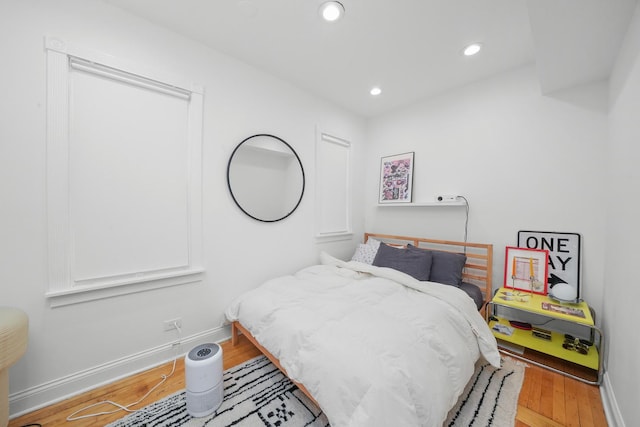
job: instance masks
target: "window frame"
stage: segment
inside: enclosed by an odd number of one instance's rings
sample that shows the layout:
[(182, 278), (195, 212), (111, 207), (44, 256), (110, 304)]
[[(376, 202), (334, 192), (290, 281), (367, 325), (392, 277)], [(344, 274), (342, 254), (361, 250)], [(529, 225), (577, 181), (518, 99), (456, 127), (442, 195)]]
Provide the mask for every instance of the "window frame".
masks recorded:
[[(48, 283), (45, 295), (51, 307), (55, 307), (200, 281), (203, 275), (202, 210), (202, 133), (204, 88), (183, 78), (158, 74), (155, 70), (80, 46), (74, 45), (55, 37), (45, 37), (45, 47), (47, 66), (47, 133), (46, 137), (47, 153), (47, 197)], [(115, 80), (121, 79), (125, 84), (141, 86), (156, 92), (173, 95), (188, 100), (187, 127), (185, 158), (178, 159), (187, 162), (187, 187), (185, 200), (187, 212), (186, 240), (188, 244), (186, 265), (169, 265), (150, 270), (144, 269), (122, 275), (115, 274), (86, 281), (73, 276), (73, 214), (71, 210), (70, 173), (71, 159), (69, 154), (70, 142), (70, 74), (72, 67), (81, 67), (86, 72), (105, 75)]]
[[(318, 129), (316, 140), (316, 221), (315, 234), (316, 240), (320, 242), (329, 241), (347, 240), (352, 238), (353, 234), (352, 221), (352, 163), (352, 143), (345, 139), (323, 132)], [(320, 153), (324, 144), (330, 144), (344, 148), (345, 157), (341, 160), (345, 167), (344, 174), (344, 202), (342, 214), (344, 221), (341, 226), (333, 229), (325, 228), (325, 222), (326, 218), (323, 218), (321, 206), (329, 202), (325, 197), (327, 194), (325, 187), (327, 182), (323, 178), (323, 173), (331, 166), (320, 164), (324, 157)]]

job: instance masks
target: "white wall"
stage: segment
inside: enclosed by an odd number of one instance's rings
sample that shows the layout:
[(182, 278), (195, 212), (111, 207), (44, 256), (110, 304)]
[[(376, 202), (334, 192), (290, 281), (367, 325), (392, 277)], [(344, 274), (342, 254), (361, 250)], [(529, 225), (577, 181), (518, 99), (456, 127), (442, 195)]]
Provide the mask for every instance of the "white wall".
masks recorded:
[[(495, 244), (494, 287), (502, 283), (504, 246), (515, 244), (518, 229), (579, 232), (583, 237), (583, 295), (596, 309), (610, 341), (609, 376), (626, 423), (640, 419), (635, 399), (638, 395), (638, 342), (626, 336), (637, 294), (631, 268), (639, 252), (633, 241), (638, 205), (633, 198), (639, 180), (633, 162), (638, 160), (640, 79), (639, 48), (628, 40), (640, 40), (637, 12), (634, 25), (636, 37), (628, 36), (626, 52), (619, 62), (612, 92), (617, 96), (611, 112), (610, 135), (602, 95), (606, 87), (598, 85), (551, 97), (540, 95), (533, 67), (526, 67), (447, 93), (366, 123), (345, 112), (246, 65), (96, 1), (60, 0), (56, 2), (7, 0), (0, 2), (0, 51), (5, 56), (0, 71), (0, 202), (0, 304), (23, 308), (30, 317), (29, 351), (11, 370), (12, 415), (71, 392), (171, 356), (167, 348), (176, 335), (162, 332), (162, 320), (183, 317), (184, 334), (194, 340), (220, 337), (224, 306), (235, 296), (264, 279), (313, 262), (321, 248), (346, 258), (364, 230), (460, 240), (464, 234), (464, 208), (377, 207), (377, 193), (380, 156), (416, 151), (415, 200), (426, 201), (438, 193), (463, 195), (470, 201), (469, 240)], [(42, 37), (51, 35), (189, 78), (205, 87), (205, 116), (203, 140), (205, 280), (200, 283), (53, 309), (46, 302), (45, 121), (45, 60)], [(262, 132), (277, 134), (295, 147), (305, 167), (307, 187), (300, 209), (282, 223), (262, 224), (244, 216), (234, 205), (225, 183), (226, 162), (236, 144), (247, 136)], [(354, 165), (354, 240), (317, 245), (314, 240), (314, 142), (316, 124), (324, 132), (353, 142)], [(609, 183), (605, 186), (607, 154), (609, 150)]]
[(618, 405), (611, 410), (625, 421), (618, 419), (618, 425), (634, 426), (640, 422), (640, 407), (637, 400), (640, 395), (640, 341), (636, 330), (638, 309), (637, 304), (640, 299), (640, 291), (636, 269), (640, 255), (638, 223), (640, 216), (640, 203), (637, 198), (640, 182), (640, 6), (637, 6), (611, 80), (611, 107), (609, 124), (607, 206), (605, 274), (604, 283), (606, 290), (604, 297), (604, 328), (609, 344), (607, 372), (610, 395), (608, 400)]
[(371, 149), (367, 153), (366, 230), (457, 240), (464, 239), (464, 207), (376, 207), (380, 157), (415, 150), (414, 200), (429, 201), (437, 194), (456, 194), (465, 196), (470, 204), (468, 241), (494, 244), (494, 288), (500, 287), (503, 281), (505, 246), (516, 244), (518, 230), (573, 232), (582, 234), (582, 295), (600, 313), (602, 305), (604, 222), (604, 163), (607, 126), (605, 84), (591, 86), (563, 96), (564, 100), (540, 95), (534, 68), (530, 65), (435, 97), (410, 107), (371, 121), (367, 129)]
[[(163, 331), (163, 320), (182, 317), (184, 335), (192, 341), (218, 339), (225, 335), (223, 311), (233, 297), (276, 274), (283, 274), (316, 261), (320, 249), (346, 258), (363, 235), (362, 220), (354, 221), (354, 240), (318, 245), (314, 239), (314, 148), (317, 125), (323, 131), (354, 143), (354, 194), (361, 195), (364, 133), (365, 121), (242, 63), (99, 2), (79, 0), (39, 1), (4, 0), (0, 4), (0, 51), (4, 57), (0, 73), (0, 115), (0, 198), (1, 202), (0, 271), (0, 304), (25, 309), (30, 319), (29, 347), (25, 356), (10, 370), (11, 411), (13, 415), (54, 399), (171, 357), (169, 345), (177, 336)], [(185, 77), (205, 87), (203, 139), (203, 203), (205, 279), (198, 283), (51, 309), (45, 297), (47, 273), (45, 191), (45, 138), (46, 74), (43, 42), (45, 34), (170, 73)], [(253, 133), (273, 133), (290, 143), (297, 151), (305, 168), (308, 184), (299, 210), (282, 222), (267, 225), (248, 218), (236, 207), (226, 189), (226, 161), (237, 143)], [(363, 218), (361, 198), (354, 199), (354, 219)]]

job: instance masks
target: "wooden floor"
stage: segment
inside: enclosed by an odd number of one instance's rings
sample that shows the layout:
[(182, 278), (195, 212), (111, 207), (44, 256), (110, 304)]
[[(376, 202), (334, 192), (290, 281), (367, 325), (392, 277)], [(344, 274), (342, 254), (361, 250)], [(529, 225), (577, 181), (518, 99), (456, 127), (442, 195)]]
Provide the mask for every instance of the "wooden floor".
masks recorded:
[[(603, 427), (607, 426), (598, 387), (588, 385), (535, 366), (531, 366), (526, 369), (524, 382), (519, 399), (516, 427), (549, 427), (564, 426)], [(39, 424), (45, 427), (53, 427), (66, 426), (70, 427), (103, 426), (124, 416), (122, 411), (108, 415), (102, 415), (74, 421), (66, 421), (67, 417), (74, 412), (88, 405), (108, 399), (124, 405), (137, 401), (161, 380), (161, 376), (171, 373), (173, 363), (170, 363), (119, 381), (14, 419), (9, 422), (9, 427), (20, 427), (31, 424)], [(229, 341), (222, 343), (224, 370), (261, 354), (246, 338), (241, 335), (239, 344), (233, 348)], [(181, 358), (176, 364), (175, 372), (144, 401), (131, 408), (136, 409), (184, 388), (184, 365)], [(85, 412), (90, 413), (114, 410), (113, 406), (102, 405)]]

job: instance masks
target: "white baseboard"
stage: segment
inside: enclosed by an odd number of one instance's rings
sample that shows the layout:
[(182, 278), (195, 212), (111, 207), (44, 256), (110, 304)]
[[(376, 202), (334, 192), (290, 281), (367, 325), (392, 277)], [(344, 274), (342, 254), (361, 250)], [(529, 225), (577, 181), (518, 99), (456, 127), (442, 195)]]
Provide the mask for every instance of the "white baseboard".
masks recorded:
[(92, 389), (102, 386), (173, 360), (176, 357), (182, 357), (192, 348), (197, 345), (212, 342), (220, 342), (230, 338), (230, 326), (224, 326), (196, 333), (188, 337), (184, 337), (178, 350), (173, 347), (173, 343), (169, 343), (112, 361), (18, 392), (9, 395), (10, 418), (14, 418), (69, 398)]
[(602, 383), (600, 387), (600, 392), (604, 410), (607, 421), (609, 427), (624, 427), (626, 426), (619, 409), (607, 372), (604, 373)]

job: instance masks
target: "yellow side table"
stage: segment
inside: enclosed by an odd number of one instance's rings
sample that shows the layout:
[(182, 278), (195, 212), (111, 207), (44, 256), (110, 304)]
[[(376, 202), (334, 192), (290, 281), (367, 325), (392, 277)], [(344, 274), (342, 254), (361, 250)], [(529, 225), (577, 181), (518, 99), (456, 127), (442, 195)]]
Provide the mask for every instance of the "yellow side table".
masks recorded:
[[(604, 338), (601, 330), (596, 327), (588, 304), (583, 301), (579, 303), (562, 303), (545, 296), (507, 288), (502, 288), (497, 291), (492, 300), (488, 303), (486, 312), (488, 324), (497, 339), (539, 352), (589, 368), (597, 372), (597, 381), (590, 381), (567, 372), (548, 366), (526, 357), (511, 353), (509, 355), (590, 384), (600, 384), (602, 380), (602, 372), (603, 368), (601, 355), (604, 345)], [(591, 330), (593, 338), (593, 345), (586, 347), (586, 355), (571, 349), (564, 348), (565, 336), (562, 332), (551, 330), (550, 339), (543, 339), (535, 336), (532, 331), (511, 327), (509, 319), (495, 315), (495, 307), (505, 307), (511, 309), (534, 314), (547, 318), (584, 326)]]

